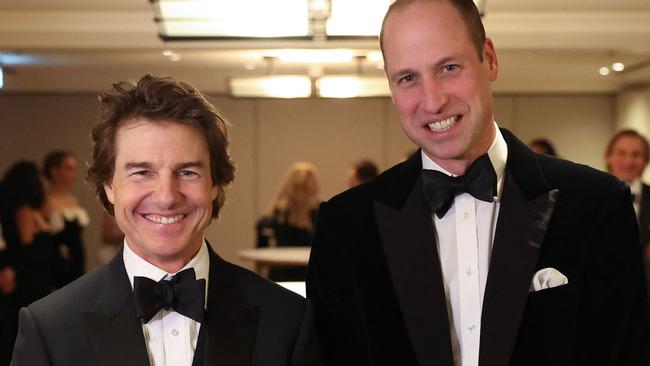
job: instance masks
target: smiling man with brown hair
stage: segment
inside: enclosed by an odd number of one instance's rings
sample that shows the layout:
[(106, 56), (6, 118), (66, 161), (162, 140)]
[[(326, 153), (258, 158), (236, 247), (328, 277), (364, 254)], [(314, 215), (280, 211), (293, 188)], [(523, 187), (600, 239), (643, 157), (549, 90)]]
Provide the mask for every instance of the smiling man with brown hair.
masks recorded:
[(219, 213), (225, 201), (224, 187), (234, 179), (234, 166), (228, 154), (227, 123), (205, 97), (188, 84), (147, 75), (135, 85), (123, 82), (114, 86), (114, 91), (101, 97), (102, 117), (93, 130), (94, 152), (88, 176), (106, 210), (113, 215), (125, 238), (123, 249), (106, 265), (85, 275), (64, 288), (21, 310), (19, 331), (12, 362), (13, 366), (128, 365), (172, 366), (207, 365), (309, 366), (321, 364), (319, 350), (313, 333), (311, 308), (303, 298), (249, 271), (227, 262), (218, 256), (204, 237), (205, 229)]

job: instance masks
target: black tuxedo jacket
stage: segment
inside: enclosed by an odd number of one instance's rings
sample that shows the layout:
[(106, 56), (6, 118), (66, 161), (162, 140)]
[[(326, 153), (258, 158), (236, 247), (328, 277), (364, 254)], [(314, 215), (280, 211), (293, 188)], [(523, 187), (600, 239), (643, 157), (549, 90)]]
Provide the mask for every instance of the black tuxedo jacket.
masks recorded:
[[(534, 153), (507, 131), (501, 130), (509, 148), (505, 180), (483, 303), (479, 360), (480, 366), (533, 365), (639, 365), (647, 342), (646, 295), (640, 252), (638, 231), (629, 188), (615, 178), (588, 167)], [(421, 186), (421, 156), (419, 151), (408, 160), (390, 169), (369, 183), (342, 193), (321, 206), (307, 276), (307, 295), (315, 305), (316, 327), (327, 365), (430, 365), (453, 366), (453, 360), (446, 303), (439, 257), (436, 249), (433, 223)], [(529, 293), (534, 272), (547, 267), (555, 268), (568, 277), (568, 285)]]
[[(19, 331), (11, 364), (15, 366), (85, 366), (102, 365), (129, 366), (134, 365), (149, 366), (149, 362), (141, 322), (135, 315), (134, 299), (120, 251), (109, 264), (85, 275), (64, 288), (21, 310)], [(255, 365), (259, 366), (320, 365), (320, 352), (313, 328), (313, 317), (311, 307), (303, 298), (247, 270), (226, 262), (210, 249), (210, 264), (206, 324), (201, 324), (205, 337), (203, 365), (226, 366)]]
[(650, 243), (650, 185), (643, 184), (642, 189), (640, 210), (639, 214), (640, 234), (641, 243), (644, 250)]

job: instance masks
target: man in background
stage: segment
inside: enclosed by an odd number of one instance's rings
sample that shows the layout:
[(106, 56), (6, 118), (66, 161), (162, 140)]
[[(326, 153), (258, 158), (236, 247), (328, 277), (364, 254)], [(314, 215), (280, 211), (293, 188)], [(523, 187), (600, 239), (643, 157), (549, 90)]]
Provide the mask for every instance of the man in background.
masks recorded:
[(499, 129), (494, 121), (491, 83), (497, 79), (499, 68), (494, 44), (486, 35), (477, 9), (472, 0), (398, 0), (390, 6), (382, 26), (380, 41), (392, 99), (399, 113), (402, 130), (421, 150), (365, 185), (344, 192), (321, 205), (307, 276), (307, 295), (315, 304), (316, 325), (327, 365), (442, 365), (446, 366), (563, 365), (641, 365), (647, 345), (646, 297), (637, 226), (628, 186), (597, 170), (533, 152), (506, 129)]
[(350, 168), (348, 172), (348, 181), (347, 183), (349, 188), (365, 183), (375, 178), (378, 174), (378, 168), (375, 163), (368, 159), (363, 159), (353, 164)]

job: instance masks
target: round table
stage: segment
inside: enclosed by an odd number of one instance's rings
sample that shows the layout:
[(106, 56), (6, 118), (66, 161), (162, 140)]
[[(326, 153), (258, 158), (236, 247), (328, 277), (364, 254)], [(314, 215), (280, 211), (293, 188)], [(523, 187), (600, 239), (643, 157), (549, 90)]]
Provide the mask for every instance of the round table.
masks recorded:
[(256, 272), (261, 275), (266, 276), (268, 272), (269, 267), (274, 266), (307, 266), (309, 259), (310, 251), (310, 247), (304, 246), (306, 247), (277, 247), (267, 248), (247, 249), (239, 252), (239, 257), (242, 259), (254, 262)]

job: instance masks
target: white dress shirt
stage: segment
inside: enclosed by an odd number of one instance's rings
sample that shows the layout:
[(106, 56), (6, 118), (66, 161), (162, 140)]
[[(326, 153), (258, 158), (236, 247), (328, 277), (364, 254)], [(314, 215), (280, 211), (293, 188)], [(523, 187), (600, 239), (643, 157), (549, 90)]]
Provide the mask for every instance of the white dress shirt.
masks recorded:
[[(497, 195), (494, 202), (483, 202), (466, 193), (458, 195), (448, 212), (441, 219), (433, 215), (437, 247), (440, 258), (449, 318), (454, 364), (458, 366), (477, 366), (479, 357), (482, 305), (499, 208), (505, 173), (505, 167), (507, 159), (507, 145), (495, 123), (496, 134), (493, 143), (487, 152), (497, 176)], [(438, 170), (450, 176), (454, 176), (434, 162), (422, 151), (423, 169)]]
[[(188, 366), (192, 364), (201, 324), (174, 311), (161, 309), (148, 323), (142, 323), (143, 332), (151, 366)], [(125, 240), (123, 255), (123, 260), (132, 288), (135, 276), (147, 277), (155, 281), (170, 277), (174, 275), (163, 270), (146, 261), (133, 252)], [(207, 304), (207, 295), (209, 268), (209, 254), (205, 240), (199, 251), (187, 264), (183, 269), (194, 268), (197, 279), (206, 279), (206, 306)]]

